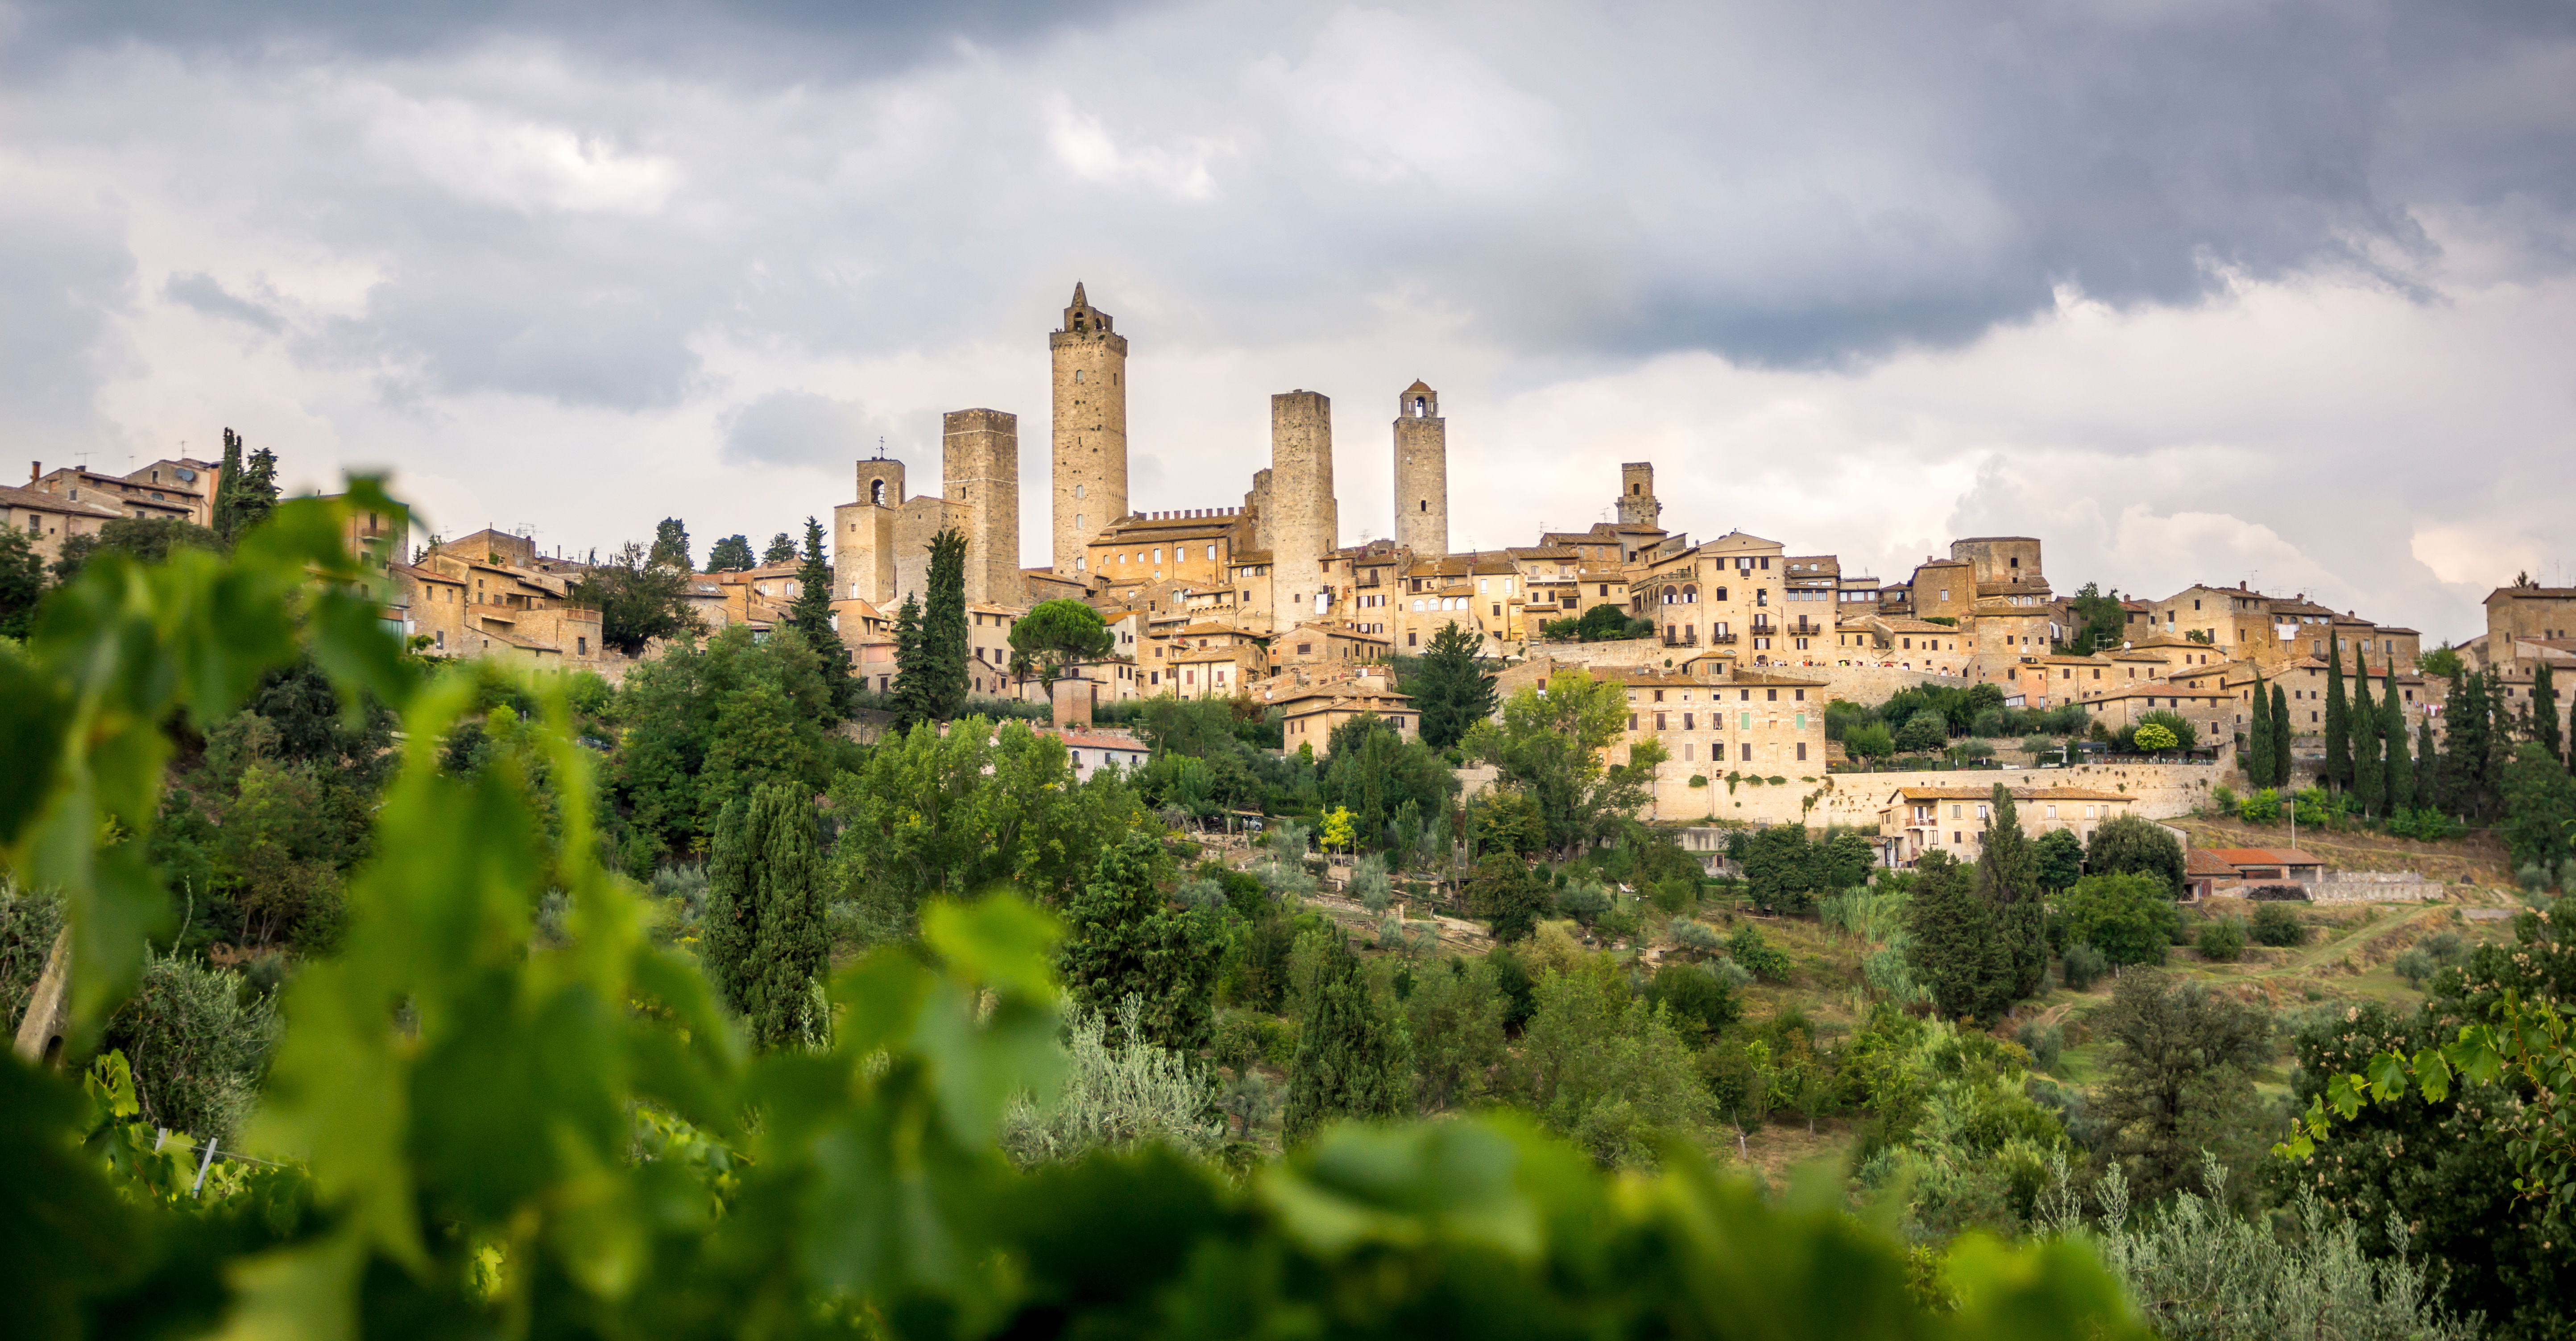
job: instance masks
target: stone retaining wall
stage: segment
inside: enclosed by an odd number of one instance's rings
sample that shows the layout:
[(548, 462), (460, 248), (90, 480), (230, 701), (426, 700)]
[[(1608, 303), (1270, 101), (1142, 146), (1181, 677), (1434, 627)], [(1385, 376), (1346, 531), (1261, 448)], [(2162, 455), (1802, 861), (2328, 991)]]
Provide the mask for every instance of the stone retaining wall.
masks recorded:
[(2310, 901), (2316, 904), (2334, 904), (2441, 901), (2448, 897), (2448, 886), (2411, 872), (2348, 872), (2328, 874), (2324, 879), (2304, 885)]
[(1694, 793), (1707, 797), (1704, 806), (1663, 802), (1644, 818), (1667, 823), (1730, 821), (1760, 825), (1799, 821), (1814, 829), (1837, 825), (1877, 830), (1881, 808), (1899, 787), (1988, 788), (1998, 783), (2015, 788), (2083, 787), (2124, 793), (2138, 797), (2136, 812), (2153, 820), (2183, 815), (2207, 804), (2211, 787), (2226, 779), (2227, 771), (2221, 764), (2086, 763), (2062, 768), (2002, 768), (1953, 771), (1899, 771), (1791, 776), (1783, 786), (1740, 784), (1731, 791), (1719, 779)]

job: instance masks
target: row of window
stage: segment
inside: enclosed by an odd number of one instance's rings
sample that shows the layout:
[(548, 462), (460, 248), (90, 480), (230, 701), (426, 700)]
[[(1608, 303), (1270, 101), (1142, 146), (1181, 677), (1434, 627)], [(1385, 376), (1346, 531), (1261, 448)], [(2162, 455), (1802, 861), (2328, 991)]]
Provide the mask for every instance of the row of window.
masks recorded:
[[(1656, 711), (1653, 715), (1655, 732), (1663, 732), (1671, 729), (1669, 718), (1674, 714)], [(1696, 714), (1692, 712), (1680, 712), (1680, 729), (1684, 731), (1697, 730)], [(1738, 730), (1751, 730), (1754, 724), (1755, 713), (1748, 711), (1738, 713)], [(1724, 729), (1724, 713), (1711, 711), (1708, 715), (1710, 730)], [(1794, 729), (1802, 732), (1807, 729), (1807, 714), (1799, 713), (1794, 715)], [(1629, 730), (1633, 732), (1638, 729), (1639, 714), (1629, 715)]]

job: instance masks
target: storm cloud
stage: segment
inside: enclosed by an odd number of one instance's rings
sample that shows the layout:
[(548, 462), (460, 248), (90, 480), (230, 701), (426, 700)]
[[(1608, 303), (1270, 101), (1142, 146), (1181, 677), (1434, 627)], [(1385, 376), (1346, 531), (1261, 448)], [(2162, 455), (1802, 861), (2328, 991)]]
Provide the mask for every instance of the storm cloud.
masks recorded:
[(1458, 534), (1492, 545), (1586, 519), (1621, 459), (1656, 458), (1677, 525), (1749, 530), (1901, 573), (1953, 528), (2026, 530), (2052, 540), (2051, 571), (2131, 587), (2245, 574), (2457, 636), (2498, 563), (2575, 559), (2562, 506), (2576, 379), (2519, 341), (2563, 344), (2576, 301), (2576, 13), (2566, 6), (2136, 0), (2105, 4), (1250, 7), (1195, 4), (896, 6), (488, 3), (459, 6), (40, 4), (5, 9), (0, 284), (22, 295), (0, 407), (63, 450), (250, 431), (317, 478), (362, 464), (436, 477), (452, 508), (523, 510), (569, 545), (605, 547), (682, 508), (697, 531), (767, 533), (843, 499), (848, 438), (910, 458), (917, 492), (936, 487), (937, 411), (986, 404), (1021, 414), (1030, 540), (1043, 533), (1044, 335), (1077, 277), (1135, 341), (1134, 450), (1162, 463), (1148, 507), (1229, 505), (1262, 452), (1267, 392), (1308, 385), (1337, 397), (1346, 540), (1385, 508), (1379, 417), (1415, 375), (1434, 381), (1451, 416)]

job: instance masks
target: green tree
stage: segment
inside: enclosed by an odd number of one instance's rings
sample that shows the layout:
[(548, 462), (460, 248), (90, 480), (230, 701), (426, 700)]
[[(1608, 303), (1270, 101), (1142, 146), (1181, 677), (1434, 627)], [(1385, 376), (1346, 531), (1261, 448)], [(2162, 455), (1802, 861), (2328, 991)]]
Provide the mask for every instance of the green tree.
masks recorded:
[(2501, 829), (2514, 867), (2536, 865), (2552, 873), (2571, 855), (2570, 838), (2576, 838), (2576, 785), (2565, 764), (2538, 742), (2526, 742), (2518, 746), (2503, 774), (2504, 817)]
[(2153, 876), (2131, 873), (2086, 875), (2056, 898), (2056, 926), (2065, 942), (2089, 944), (2113, 965), (2164, 964), (2180, 919), (2171, 894)]
[(2106, 592), (2101, 590), (2096, 583), (2086, 582), (2069, 602), (2077, 623), (2072, 639), (2064, 648), (2069, 655), (2086, 656), (2100, 650), (2119, 646), (2125, 637), (2126, 613), (2116, 589)]
[(896, 667), (890, 694), (895, 731), (908, 732), (921, 724), (938, 721), (931, 683), (932, 669), (923, 645), (921, 612), (917, 596), (908, 594), (896, 613), (893, 630)]
[(1876, 761), (1891, 757), (1895, 751), (1894, 738), (1883, 723), (1869, 722), (1852, 727), (1844, 738), (1847, 753), (1852, 757)]
[(2383, 697), (2381, 733), (2385, 743), (2385, 781), (2383, 791), (2386, 811), (2390, 813), (2415, 804), (2416, 789), (2415, 770), (2410, 756), (2403, 707), (2392, 675)]
[(1282, 1138), (1293, 1145), (1306, 1143), (1331, 1120), (1385, 1121), (1411, 1112), (1411, 1087), (1401, 1028), (1370, 991), (1359, 963), (1339, 934), (1331, 935), (1301, 1022), (1296, 1053), (1289, 1069), (1289, 1092), (1282, 1118)]
[(799, 558), (797, 543), (787, 531), (774, 534), (768, 543), (761, 559), (762, 566), (772, 566), (795, 562)]
[(2285, 689), (2276, 683), (2272, 690), (2272, 709), (2271, 713), (2272, 745), (2270, 757), (2271, 777), (2264, 785), (2278, 788), (2287, 787), (2293, 765), (2291, 741), (2292, 727)]
[[(1575, 623), (1577, 637), (1586, 642), (1616, 640), (1652, 635), (1652, 622), (1636, 619), (1625, 607), (1604, 602), (1589, 608)], [(1640, 624), (1645, 625), (1645, 633), (1637, 631)]]
[(1474, 854), (1506, 853), (1534, 857), (1549, 848), (1547, 820), (1534, 796), (1515, 788), (1495, 788), (1471, 801), (1466, 810), (1466, 835)]
[(94, 535), (65, 537), (52, 570), (57, 583), (71, 580), (94, 555), (111, 552), (124, 554), (141, 564), (163, 563), (175, 549), (222, 550), (225, 543), (214, 531), (177, 518), (127, 517), (108, 520)]
[(1459, 958), (1433, 965), (1418, 978), (1401, 1006), (1415, 1068), (1415, 1107), (1425, 1115), (1462, 1108), (1485, 1096), (1489, 1075), (1505, 1056), (1504, 1018), (1507, 1007), (1492, 964), (1486, 958)]
[(652, 543), (648, 560), (652, 565), (673, 568), (685, 574), (696, 570), (691, 554), (690, 538), (683, 522), (676, 518), (664, 518), (657, 524), (655, 538)]
[(652, 641), (704, 630), (704, 622), (686, 601), (692, 586), (688, 571), (650, 562), (641, 544), (629, 542), (607, 561), (590, 567), (567, 590), (568, 603), (600, 612), (602, 644), (629, 657), (639, 656)]
[(737, 534), (716, 541), (710, 549), (706, 569), (707, 573), (746, 570), (755, 566), (747, 535)]
[(2118, 978), (2111, 1005), (2090, 1017), (2090, 1029), (2105, 1044), (2104, 1075), (2093, 1096), (2092, 1113), (2105, 1133), (2101, 1156), (2119, 1164), (2138, 1202), (2148, 1205), (2197, 1181), (2205, 1151), (2240, 1167), (2260, 1151), (2252, 1073), (2270, 1054), (2271, 1023), (2268, 1012), (2190, 983), (2176, 984), (2155, 973), (2128, 973)]
[(2032, 847), (2041, 889), (2052, 892), (2063, 890), (2074, 884), (2082, 873), (2083, 845), (2071, 829), (2062, 827), (2044, 832)]
[(1388, 843), (1390, 827), (1407, 804), (1418, 814), (1443, 812), (1458, 787), (1454, 771), (1426, 745), (1404, 739), (1385, 720), (1373, 713), (1360, 713), (1335, 726), (1328, 739), (1329, 751), (1318, 778), (1321, 800), (1328, 806), (1344, 806), (1354, 812), (1357, 831), (1364, 845), (1374, 847)]
[(1612, 680), (1596, 680), (1579, 670), (1560, 670), (1543, 689), (1522, 689), (1506, 702), (1499, 717), (1478, 722), (1463, 742), (1468, 753), (1498, 767), (1502, 781), (1535, 798), (1547, 821), (1551, 848), (1565, 852), (1606, 835), (1615, 821), (1631, 816), (1645, 804), (1656, 769), (1668, 755), (1654, 739), (1641, 739), (1630, 745), (1628, 763), (1606, 764), (1605, 751), (1625, 738), (1628, 709), (1622, 684)]
[(1009, 641), (1015, 652), (1028, 656), (1042, 684), (1049, 688), (1072, 667), (1106, 657), (1114, 646), (1114, 637), (1095, 608), (1078, 599), (1059, 598), (1039, 603), (1011, 629)]
[(2095, 875), (2134, 872), (2154, 875), (2172, 897), (2183, 890), (2186, 859), (2180, 842), (2162, 826), (2142, 816), (2126, 814), (2099, 825), (2086, 846), (2086, 869)]
[(2443, 708), (2444, 738), (2438, 784), (2442, 808), (2476, 824), (2495, 815), (2500, 757), (2508, 733), (2500, 729), (2500, 702), (2493, 674), (2464, 669), (2454, 677)]
[(0, 527), (0, 637), (25, 639), (32, 625), (33, 613), (46, 588), (45, 564), (25, 532), (14, 527)]
[(2532, 739), (2554, 757), (2566, 760), (2569, 756), (2563, 738), (2553, 671), (2546, 659), (2536, 662), (2529, 703)]
[(1946, 1018), (1999, 1016), (2010, 980), (2010, 963), (1997, 932), (1993, 908), (1977, 894), (1975, 873), (1943, 851), (1934, 849), (1920, 857), (1905, 908), (1908, 962), (1931, 995), (1935, 1009)]
[(793, 1045), (826, 1028), (815, 1007), (829, 952), (812, 790), (792, 785), (763, 785), (726, 802), (718, 819), (709, 867), (704, 958), (710, 977), (728, 1006), (741, 1016), (753, 1044), (764, 1049)]
[(2328, 681), (2324, 714), (2325, 759), (2322, 775), (2331, 789), (2348, 789), (2353, 779), (2350, 715), (2343, 675), (2340, 649), (2329, 638), (2327, 659)]
[(2175, 749), (2181, 745), (2181, 738), (2169, 725), (2155, 721), (2143, 721), (2130, 733), (2134, 752), (2145, 753), (2155, 753)]
[(967, 544), (962, 532), (949, 528), (933, 536), (921, 616), (919, 657), (924, 667), (924, 704), (933, 720), (948, 722), (961, 711), (970, 687), (968, 630), (965, 607), (964, 566)]
[(2434, 810), (2438, 808), (2439, 790), (2440, 755), (2433, 738), (2430, 714), (2418, 721), (2413, 771), (2413, 803), (2419, 810)]
[(1927, 708), (1910, 715), (1893, 737), (1894, 748), (1900, 753), (1917, 754), (1938, 751), (1946, 746), (1950, 733), (1949, 720), (1940, 710)]
[(798, 593), (789, 610), (788, 625), (803, 634), (808, 647), (814, 651), (829, 704), (830, 720), (836, 721), (850, 710), (857, 689), (849, 649), (839, 632), (833, 607), (833, 571), (824, 552), (823, 529), (818, 520), (809, 516), (805, 525), (804, 552), (797, 574)]
[(276, 456), (265, 448), (244, 455), (245, 440), (228, 428), (224, 430), (224, 449), (212, 511), (212, 529), (226, 547), (233, 544), (251, 527), (266, 519), (278, 505), (279, 491), (276, 479)]
[(2034, 995), (2045, 981), (2048, 957), (2045, 907), (2038, 860), (2031, 841), (2019, 823), (2016, 804), (2004, 784), (1992, 787), (1989, 818), (1977, 867), (1976, 893), (1992, 910), (1993, 925), (2008, 966), (2005, 1004)]
[(1716, 1111), (1707, 1086), (1699, 1081), (1691, 1049), (1672, 1026), (1670, 1016), (1631, 993), (1621, 971), (1605, 957), (1590, 955), (1567, 971), (1545, 973), (1536, 985), (1537, 1008), (1523, 1032), (1519, 1059), (1508, 1082), (1513, 1096), (1538, 1114), (1542, 1122), (1608, 1167), (1653, 1166), (1665, 1140), (1701, 1140)]
[(2251, 788), (2278, 786), (2273, 780), (2272, 752), (2274, 747), (2272, 713), (2269, 689), (2258, 671), (2251, 694), (2252, 714), (2241, 762)]
[(1218, 957), (1214, 932), (1200, 911), (1169, 908), (1157, 888), (1160, 847), (1154, 835), (1139, 830), (1101, 853), (1091, 879), (1065, 903), (1066, 937), (1057, 950), (1057, 968), (1074, 1003), (1098, 1012), (1133, 999), (1133, 1022), (1157, 1045), (1191, 1056), (1208, 1042)]
[(832, 755), (825, 726), (831, 708), (815, 657), (792, 628), (759, 643), (747, 626), (733, 624), (701, 644), (689, 640), (629, 672), (618, 689), (614, 712), (622, 734), (612, 770), (616, 795), (644, 847), (686, 851), (694, 839), (710, 835), (724, 801), (765, 784), (795, 783), (809, 796), (827, 786)]
[(1479, 859), (1463, 891), (1471, 913), (1489, 922), (1495, 940), (1506, 944), (1526, 938), (1535, 930), (1538, 920), (1552, 908), (1551, 892), (1521, 858), (1496, 852)]
[(2380, 813), (2386, 797), (2386, 757), (2381, 737), (2382, 717), (2370, 693), (2367, 662), (2359, 647), (2355, 649), (2354, 695), (2348, 719), (2353, 772), (2352, 792), (2363, 817), (2374, 817)]
[(1403, 686), (1420, 715), (1419, 738), (1434, 749), (1446, 750), (1462, 743), (1472, 728), (1489, 718), (1495, 710), (1494, 673), (1477, 637), (1458, 624), (1448, 624), (1438, 631)]

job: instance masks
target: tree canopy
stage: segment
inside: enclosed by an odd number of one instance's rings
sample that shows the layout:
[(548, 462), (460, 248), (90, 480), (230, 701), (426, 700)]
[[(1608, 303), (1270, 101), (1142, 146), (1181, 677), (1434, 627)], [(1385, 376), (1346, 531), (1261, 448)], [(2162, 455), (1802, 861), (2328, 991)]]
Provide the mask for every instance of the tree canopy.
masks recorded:
[(1059, 598), (1038, 603), (1011, 628), (1009, 642), (1014, 652), (1026, 656), (1042, 684), (1049, 687), (1071, 667), (1106, 657), (1114, 649), (1114, 635), (1105, 625), (1098, 611), (1081, 599)]
[(1499, 719), (1480, 720), (1468, 733), (1463, 745), (1469, 754), (1497, 767), (1503, 781), (1533, 797), (1546, 821), (1551, 847), (1564, 852), (1608, 834), (1614, 821), (1633, 815), (1648, 799), (1655, 770), (1667, 757), (1664, 747), (1651, 737), (1632, 742), (1626, 763), (1610, 764), (1604, 756), (1625, 737), (1628, 712), (1623, 685), (1613, 680), (1597, 680), (1578, 670), (1559, 670), (1544, 688), (1519, 690), (1504, 705)]
[(1438, 631), (1402, 686), (1420, 715), (1419, 735), (1423, 742), (1437, 750), (1461, 745), (1472, 728), (1492, 715), (1496, 700), (1492, 668), (1476, 635), (1458, 624), (1448, 624)]
[(673, 638), (685, 633), (703, 631), (704, 622), (686, 601), (691, 587), (689, 571), (652, 562), (641, 545), (630, 541), (607, 561), (593, 565), (569, 586), (566, 598), (572, 603), (601, 613), (601, 643), (630, 657), (639, 655), (652, 640)]

